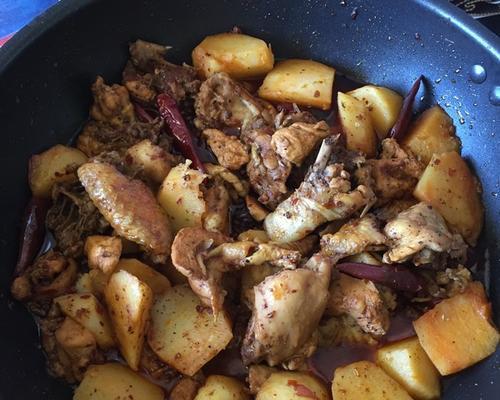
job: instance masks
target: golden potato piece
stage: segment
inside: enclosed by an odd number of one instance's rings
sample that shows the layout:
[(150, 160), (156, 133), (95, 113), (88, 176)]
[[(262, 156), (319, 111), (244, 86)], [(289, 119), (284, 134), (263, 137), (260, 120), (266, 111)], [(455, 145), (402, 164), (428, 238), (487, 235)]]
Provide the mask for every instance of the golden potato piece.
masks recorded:
[(116, 270), (118, 271), (123, 270), (137, 277), (141, 281), (150, 287), (154, 295), (161, 294), (171, 287), (169, 280), (166, 276), (136, 259), (121, 259), (118, 264)]
[(414, 327), (420, 342), (430, 359), (442, 375), (448, 375), (462, 370), (480, 361), (494, 352), (498, 344), (500, 336), (497, 330), (491, 322), (491, 306), (486, 297), (483, 286), (480, 282), (473, 282), (466, 288), (465, 292), (454, 296), (441, 302), (414, 322)]
[(87, 161), (87, 156), (78, 149), (61, 145), (56, 145), (42, 153), (32, 156), (29, 162), (29, 166), (28, 179), (31, 190), (34, 196), (49, 198), (51, 195), (51, 191), (54, 184), (58, 182), (62, 182), (70, 180), (76, 180), (75, 173), (79, 166), (83, 164)]
[(440, 394), (440, 377), (439, 373), (421, 346), (417, 337), (413, 337), (398, 342), (389, 344), (377, 350), (376, 355), (376, 363), (389, 375), (394, 379), (416, 400), (434, 400), (439, 398)]
[(148, 335), (149, 344), (158, 357), (185, 375), (193, 376), (203, 365), (225, 348), (233, 337), (230, 322), (225, 313), (221, 312), (215, 320), (209, 308), (203, 306), (199, 299), (188, 286), (182, 285), (173, 287), (157, 298), (152, 309), (151, 318), (151, 325)]
[(189, 159), (186, 163), (178, 165), (171, 170), (160, 187), (157, 197), (158, 201), (165, 211), (171, 223), (172, 229), (176, 232), (185, 227), (202, 226), (202, 218), (206, 211), (206, 204), (203, 193), (200, 186), (207, 176), (199, 171), (189, 168), (190, 163)]
[(273, 68), (274, 62), (274, 57), (270, 47), (262, 40), (248, 35), (236, 33), (223, 33), (209, 36), (207, 36), (192, 52), (192, 58), (194, 67), (206, 78), (215, 73), (220, 72), (225, 72), (235, 79), (248, 79), (261, 77)]
[(313, 376), (306, 373), (296, 372), (276, 372), (271, 375), (263, 384), (256, 396), (256, 400), (279, 400), (283, 399), (290, 400), (304, 400), (304, 398), (319, 400), (329, 400), (330, 396), (327, 390), (321, 382)]
[(120, 270), (112, 275), (104, 291), (106, 301), (121, 352), (131, 369), (137, 370), (138, 368), (145, 337), (146, 325), (149, 319), (149, 314), (152, 304), (153, 298), (153, 294), (149, 286), (142, 282), (135, 276), (123, 270)]
[(267, 100), (278, 102), (288, 102), (306, 106), (316, 107), (326, 110), (330, 108), (332, 99), (332, 94), (335, 71), (332, 67), (310, 60), (291, 59), (281, 62), (275, 66), (273, 70), (267, 74), (261, 87), (258, 92), (259, 96)]
[(113, 333), (109, 319), (104, 308), (94, 295), (87, 293), (82, 294), (72, 294), (60, 296), (54, 299), (54, 303), (58, 305), (63, 313), (67, 316), (73, 319), (84, 327), (93, 334), (99, 347), (106, 349), (114, 346), (115, 342), (113, 338)]
[(128, 148), (126, 155), (126, 162), (142, 169), (145, 176), (149, 178), (153, 182), (160, 184), (168, 174), (171, 168), (171, 162), (169, 156), (164, 149), (152, 143), (148, 138)]
[(350, 150), (363, 152), (369, 158), (373, 158), (376, 154), (377, 138), (369, 111), (363, 102), (349, 95), (339, 92), (338, 95), (338, 101), (339, 119), (346, 137), (346, 147)]
[(388, 375), (379, 367), (373, 363), (368, 361), (359, 361), (336, 369), (332, 386), (332, 395), (335, 400), (400, 400), (412, 400), (409, 394), (393, 379)]
[(460, 153), (461, 144), (460, 140), (455, 134), (455, 128), (452, 120), (449, 116), (440, 106), (436, 105), (422, 113), (418, 119), (413, 123), (401, 144), (404, 150), (409, 151), (417, 156), (426, 165), (429, 163), (433, 155), (453, 151)]
[(250, 400), (250, 397), (244, 385), (237, 379), (220, 375), (210, 375), (207, 379), (204, 385), (199, 390), (194, 400)]
[(114, 270), (120, 258), (122, 250), (122, 240), (118, 237), (94, 235), (95, 236), (90, 236), (86, 239), (84, 251), (87, 256), (89, 268), (102, 270), (101, 271), (106, 274), (111, 274)]
[(469, 244), (475, 245), (482, 228), (483, 223), (484, 211), (480, 196), (480, 188), (479, 183), (459, 154), (454, 151), (438, 155), (434, 155), (421, 177), (414, 190), (414, 196), (419, 200), (431, 204), (443, 217), (453, 230), (461, 234)]
[(151, 400), (164, 400), (165, 396), (163, 390), (140, 375), (132, 371), (127, 367), (117, 363), (108, 363), (106, 364), (91, 366), (86, 372), (82, 381), (75, 391), (73, 400), (108, 400), (129, 399), (140, 400), (144, 399)]
[(403, 99), (401, 95), (387, 88), (373, 85), (367, 85), (349, 92), (347, 94), (363, 102), (366, 106), (372, 118), (374, 128), (377, 133), (379, 140), (385, 139), (390, 129), (394, 126), (402, 106)]

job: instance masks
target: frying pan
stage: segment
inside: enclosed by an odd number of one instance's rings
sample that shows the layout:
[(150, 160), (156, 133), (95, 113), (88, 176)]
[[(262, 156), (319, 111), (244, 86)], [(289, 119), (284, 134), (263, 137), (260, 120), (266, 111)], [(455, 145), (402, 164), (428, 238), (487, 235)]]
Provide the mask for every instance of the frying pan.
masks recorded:
[[(54, 144), (71, 140), (87, 117), (90, 100), (90, 84), (99, 73), (108, 81), (118, 81), (127, 56), (127, 43), (139, 38), (174, 46), (167, 56), (174, 62), (189, 61), (191, 50), (205, 35), (230, 30), (234, 25), (271, 43), (277, 57), (311, 58), (328, 63), (362, 80), (390, 87), (404, 93), (419, 74), (425, 74), (426, 82), (415, 107), (421, 110), (435, 103), (440, 103), (454, 119), (463, 144), (463, 154), (481, 178), (484, 190), (483, 198), (486, 208), (486, 222), (478, 253), (488, 266), (478, 272), (488, 287), (496, 322), (500, 322), (500, 253), (499, 248), (500, 180), (498, 125), (500, 109), (493, 105), (500, 86), (500, 44), (497, 37), (444, 0), (392, 0), (252, 1), (238, 0), (234, 1), (74, 0), (66, 0), (52, 8), (15, 36), (0, 52), (0, 214), (2, 221), (0, 230), (0, 400), (55, 400), (71, 398), (71, 389), (46, 375), (43, 356), (39, 348), (36, 326), (23, 306), (13, 301), (8, 294), (12, 270), (15, 263), (22, 210), (29, 196), (26, 179), (28, 157)], [(500, 351), (463, 373), (445, 379), (444, 399), (495, 399), (500, 391)], [(469, 74), (474, 65), (481, 65), (488, 75), (483, 83), (473, 83)]]

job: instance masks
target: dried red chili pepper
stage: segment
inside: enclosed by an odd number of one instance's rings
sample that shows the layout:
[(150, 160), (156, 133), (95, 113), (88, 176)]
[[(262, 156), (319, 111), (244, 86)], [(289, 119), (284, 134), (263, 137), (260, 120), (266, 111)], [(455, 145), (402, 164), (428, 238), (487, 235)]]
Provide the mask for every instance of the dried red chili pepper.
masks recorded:
[(414, 83), (412, 87), (404, 99), (402, 107), (397, 118), (396, 122), (390, 132), (389, 136), (394, 139), (399, 140), (406, 134), (410, 122), (412, 117), (413, 106), (415, 98), (420, 86), (423, 76), (420, 76)]
[(37, 197), (32, 197), (26, 207), (23, 219), (19, 252), (16, 266), (14, 271), (14, 275), (17, 276), (21, 275), (32, 262), (42, 246), (46, 233), (45, 224), (45, 220), (51, 201), (48, 199)]
[(194, 145), (191, 134), (182, 116), (175, 100), (167, 94), (161, 94), (157, 96), (157, 106), (161, 117), (169, 128), (176, 140), (176, 143), (182, 153), (193, 162), (194, 167), (202, 172), (206, 172), (205, 168), (198, 155), (197, 150)]

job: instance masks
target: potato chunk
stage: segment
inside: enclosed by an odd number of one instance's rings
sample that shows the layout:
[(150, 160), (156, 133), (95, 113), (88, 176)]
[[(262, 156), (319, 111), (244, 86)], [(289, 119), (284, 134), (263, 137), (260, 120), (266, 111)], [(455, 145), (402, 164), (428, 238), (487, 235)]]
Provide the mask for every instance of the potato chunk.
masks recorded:
[(438, 399), (440, 394), (440, 377), (439, 373), (421, 346), (417, 337), (413, 337), (394, 343), (385, 346), (377, 350), (376, 355), (376, 363), (389, 375), (405, 388), (412, 397), (417, 400), (431, 400)]
[(112, 329), (108, 317), (104, 308), (93, 294), (85, 293), (83, 294), (71, 294), (58, 297), (54, 299), (54, 303), (58, 305), (63, 313), (67, 316), (73, 319), (84, 327), (93, 334), (100, 348), (106, 349), (113, 347), (115, 343), (113, 338)]
[(409, 394), (393, 379), (388, 375), (379, 367), (373, 363), (368, 361), (359, 361), (336, 369), (332, 386), (332, 395), (335, 400), (357, 400), (361, 399), (366, 400), (412, 400)]
[(274, 57), (270, 47), (262, 40), (248, 35), (236, 33), (223, 33), (214, 35), (207, 36), (199, 45), (195, 47), (192, 53), (193, 66), (206, 78), (215, 73), (220, 72), (225, 72), (235, 79), (248, 79), (261, 77), (271, 70), (274, 64)]
[(171, 170), (163, 182), (158, 193), (158, 201), (165, 211), (171, 223), (172, 229), (176, 232), (185, 227), (202, 226), (202, 218), (206, 210), (206, 203), (202, 192), (200, 186), (208, 176), (198, 171), (189, 168), (190, 163), (189, 159), (186, 163), (178, 165)]
[(367, 85), (347, 93), (349, 95), (363, 102), (366, 106), (371, 116), (374, 128), (377, 133), (379, 140), (385, 139), (389, 131), (394, 125), (401, 109), (403, 100), (402, 96), (395, 92), (387, 88), (373, 85)]
[(421, 344), (429, 357), (442, 375), (448, 375), (464, 369), (487, 357), (494, 352), (499, 341), (500, 335), (491, 322), (491, 306), (486, 297), (482, 284), (478, 282), (472, 282), (463, 293), (442, 301), (431, 310), (427, 312), (414, 322), (414, 327)]
[(218, 375), (213, 375), (208, 377), (204, 385), (199, 390), (194, 400), (249, 400), (250, 397), (244, 386), (241, 382), (234, 378)]
[(267, 100), (279, 102), (289, 102), (301, 105), (316, 107), (326, 110), (330, 108), (332, 99), (332, 94), (335, 71), (332, 67), (310, 60), (291, 59), (281, 62), (275, 66), (273, 70), (267, 74), (261, 87), (258, 92), (259, 96)]
[(117, 265), (121, 255), (122, 249), (122, 242), (119, 237), (95, 235), (87, 237), (84, 251), (87, 256), (90, 269), (98, 269), (107, 274), (111, 274)]
[(54, 184), (58, 182), (63, 182), (69, 180), (76, 179), (75, 173), (78, 167), (87, 161), (87, 156), (78, 149), (61, 145), (56, 145), (42, 153), (32, 156), (29, 162), (29, 168), (28, 177), (31, 190), (34, 196), (43, 197), (47, 198), (51, 196), (51, 191)]
[(428, 202), (442, 215), (453, 230), (461, 234), (470, 245), (475, 245), (482, 228), (484, 211), (480, 196), (480, 187), (478, 182), (463, 159), (455, 152), (449, 152), (438, 155), (434, 155), (421, 177), (413, 193), (418, 200)]
[(157, 298), (152, 309), (152, 321), (148, 336), (148, 341), (151, 347), (158, 357), (184, 374), (192, 376), (207, 362), (227, 346), (232, 337), (231, 324), (225, 313), (221, 312), (215, 320), (209, 308), (204, 307), (199, 299), (188, 286), (182, 285), (171, 288)]
[(256, 396), (256, 400), (279, 400), (283, 399), (292, 400), (303, 400), (307, 398), (318, 400), (328, 400), (330, 397), (328, 391), (318, 379), (306, 373), (294, 372), (278, 372), (272, 374), (264, 383)]
[(363, 102), (349, 95), (339, 92), (338, 95), (338, 103), (339, 117), (346, 139), (346, 147), (350, 150), (364, 152), (368, 158), (375, 157), (376, 153), (377, 138), (368, 109)]
[(153, 295), (149, 286), (142, 282), (135, 276), (122, 270), (112, 275), (104, 291), (106, 301), (121, 352), (131, 369), (136, 370), (138, 369), (141, 354), (145, 336), (146, 324), (149, 319), (149, 313), (152, 305)]
[(104, 364), (92, 366), (87, 370), (82, 381), (75, 391), (73, 400), (122, 400), (129, 399), (140, 400), (144, 399), (151, 400), (164, 400), (165, 395), (162, 389), (128, 368), (122, 365), (115, 363)]
[(116, 270), (118, 271), (123, 270), (135, 276), (150, 287), (154, 295), (157, 295), (162, 293), (169, 289), (171, 285), (167, 277), (149, 266), (136, 259), (121, 259), (118, 264)]
[(433, 155), (453, 151), (460, 153), (461, 144), (460, 140), (455, 134), (455, 128), (452, 120), (449, 116), (440, 106), (436, 105), (422, 113), (420, 116), (410, 128), (408, 133), (401, 143), (404, 150), (409, 151), (416, 155), (421, 161), (427, 165), (430, 161)]
[(127, 162), (142, 169), (145, 176), (155, 183), (160, 184), (168, 174), (171, 168), (171, 162), (167, 153), (161, 147), (154, 144), (147, 138), (131, 147), (127, 150), (126, 157)]

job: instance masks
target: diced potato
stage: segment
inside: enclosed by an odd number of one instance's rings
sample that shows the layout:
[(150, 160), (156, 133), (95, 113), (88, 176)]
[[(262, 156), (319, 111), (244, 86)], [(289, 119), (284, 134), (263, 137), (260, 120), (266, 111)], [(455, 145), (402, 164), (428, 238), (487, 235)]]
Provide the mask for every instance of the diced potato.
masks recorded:
[(96, 341), (94, 335), (88, 330), (80, 324), (72, 319), (73, 318), (66, 317), (64, 321), (54, 333), (55, 338), (59, 346), (72, 361), (76, 361), (83, 355), (87, 355), (95, 350), (96, 346)]
[(108, 275), (113, 272), (120, 258), (122, 250), (122, 242), (119, 237), (94, 235), (87, 237), (84, 250), (88, 260), (88, 264), (91, 269), (98, 269)]
[(382, 264), (381, 260), (376, 257), (371, 253), (367, 252), (363, 252), (345, 258), (346, 263), (347, 262), (352, 262), (369, 264), (374, 265), (382, 265)]
[(278, 102), (288, 102), (306, 106), (310, 106), (320, 108), (326, 110), (330, 108), (332, 99), (332, 94), (335, 71), (332, 67), (310, 60), (291, 59), (278, 63), (271, 72), (269, 72), (265, 78), (263, 83), (258, 92), (259, 96), (267, 100)]
[(431, 310), (427, 312), (414, 322), (414, 327), (420, 342), (429, 357), (442, 375), (448, 375), (464, 369), (480, 361), (494, 352), (498, 344), (500, 335), (491, 322), (491, 306), (486, 297), (483, 286), (480, 282), (472, 282), (463, 293), (442, 301)]
[(208, 377), (204, 385), (199, 390), (194, 400), (249, 400), (250, 397), (243, 384), (239, 381), (237, 379), (220, 375), (213, 375)]
[(480, 196), (480, 188), (479, 183), (459, 154), (455, 152), (449, 152), (438, 155), (434, 155), (421, 177), (414, 190), (414, 195), (418, 200), (428, 202), (442, 215), (453, 230), (461, 234), (471, 245), (475, 245), (482, 228), (484, 211)]
[(44, 197), (46, 198), (50, 197), (52, 188), (55, 183), (76, 179), (75, 172), (80, 165), (84, 164), (87, 160), (87, 156), (78, 149), (61, 145), (56, 145), (42, 153), (32, 156), (29, 163), (29, 182), (31, 190), (34, 196)]
[(87, 294), (71, 294), (58, 297), (54, 299), (54, 303), (58, 305), (63, 313), (83, 326), (93, 334), (100, 348), (107, 349), (114, 346), (115, 342), (113, 336), (112, 329), (106, 311), (94, 295), (86, 293)]
[(394, 379), (416, 400), (429, 400), (438, 399), (440, 394), (440, 377), (439, 373), (421, 346), (417, 337), (413, 337), (394, 343), (385, 346), (377, 350), (376, 355), (376, 363), (389, 375)]
[(262, 40), (248, 35), (236, 33), (223, 33), (214, 35), (207, 36), (199, 45), (195, 47), (192, 53), (193, 66), (206, 78), (215, 73), (220, 72), (225, 72), (235, 79), (248, 79), (261, 77), (271, 70), (274, 64), (274, 57), (270, 47)]
[(166, 276), (136, 259), (121, 259), (117, 266), (117, 271), (123, 270), (135, 276), (150, 287), (154, 295), (161, 294), (171, 287), (170, 283)]
[(128, 368), (117, 363), (108, 363), (106, 364), (91, 366), (86, 372), (82, 381), (75, 391), (73, 400), (123, 400), (128, 399), (141, 400), (145, 399), (150, 400), (164, 400), (165, 395), (162, 389)]
[(168, 174), (171, 168), (171, 163), (167, 154), (164, 149), (152, 143), (148, 138), (127, 149), (126, 158), (127, 162), (141, 169), (147, 178), (148, 177), (153, 182), (160, 184)]
[(200, 186), (208, 176), (196, 170), (188, 168), (191, 162), (188, 160), (185, 164), (180, 164), (173, 168), (163, 182), (158, 193), (158, 201), (165, 211), (171, 223), (172, 229), (176, 232), (182, 228), (202, 225), (202, 217), (206, 210), (206, 204), (203, 193)]
[(192, 376), (206, 363), (227, 346), (233, 336), (230, 322), (227, 316), (222, 312), (215, 320), (210, 310), (202, 305), (199, 299), (188, 286), (182, 285), (173, 287), (157, 298), (153, 307), (151, 315), (152, 321), (148, 336), (148, 342), (159, 358), (186, 375)]
[(416, 155), (425, 164), (429, 163), (433, 155), (453, 151), (460, 153), (461, 145), (460, 139), (455, 134), (455, 128), (452, 120), (449, 116), (440, 106), (436, 105), (422, 113), (418, 119), (413, 123), (401, 144), (404, 150), (409, 151)]
[(359, 361), (336, 369), (332, 386), (332, 395), (335, 400), (357, 400), (361, 399), (366, 400), (412, 400), (409, 394), (392, 378), (388, 375), (379, 367), (373, 363), (368, 361)]
[(339, 119), (346, 137), (346, 146), (348, 150), (359, 151), (365, 153), (367, 157), (372, 158), (376, 155), (377, 138), (368, 109), (363, 102), (349, 95), (339, 92), (338, 95), (338, 101)]
[(104, 292), (106, 301), (121, 352), (130, 367), (134, 370), (138, 369), (141, 354), (145, 337), (146, 325), (149, 319), (149, 315), (153, 299), (153, 295), (150, 288), (136, 277), (126, 271), (121, 270), (112, 275)]
[(403, 100), (402, 96), (395, 92), (387, 88), (373, 85), (367, 85), (347, 93), (349, 95), (363, 102), (366, 106), (371, 116), (374, 128), (380, 140), (384, 139), (394, 125), (401, 109)]
[(303, 400), (307, 398), (318, 400), (328, 400), (330, 397), (328, 391), (320, 381), (314, 377), (306, 373), (296, 372), (278, 372), (272, 374), (264, 383), (256, 396), (256, 400), (279, 400), (283, 399), (292, 400)]
[(93, 293), (92, 281), (90, 276), (89, 273), (85, 273), (81, 275), (80, 275), (77, 280), (75, 284), (75, 286), (76, 292), (81, 294), (86, 293)]

